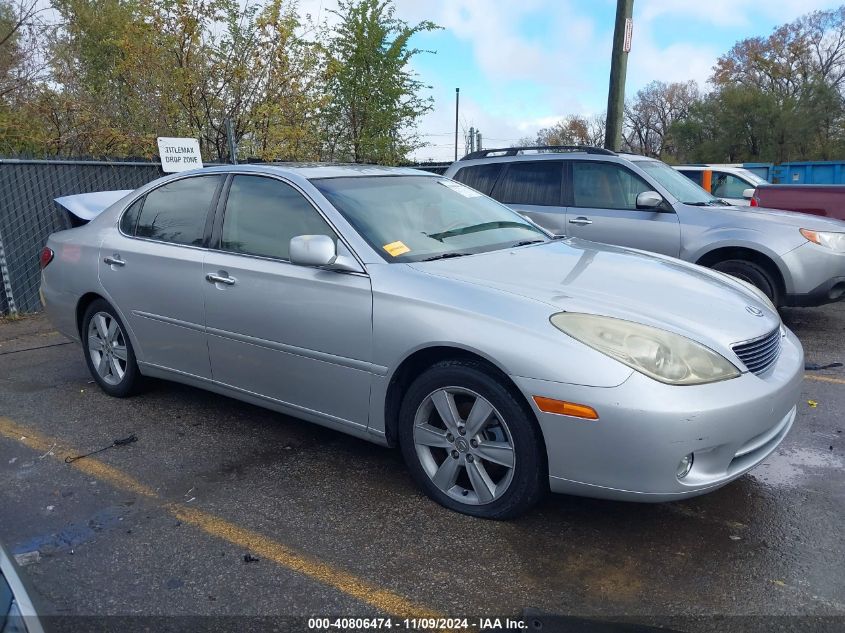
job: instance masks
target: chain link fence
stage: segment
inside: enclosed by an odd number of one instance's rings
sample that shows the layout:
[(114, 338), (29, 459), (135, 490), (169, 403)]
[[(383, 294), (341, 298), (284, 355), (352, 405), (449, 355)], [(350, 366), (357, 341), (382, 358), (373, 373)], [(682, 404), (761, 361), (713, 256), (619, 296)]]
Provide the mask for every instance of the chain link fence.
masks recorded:
[[(38, 291), (40, 280), (39, 255), (50, 233), (73, 227), (79, 221), (53, 201), (56, 197), (99, 191), (134, 189), (164, 175), (159, 163), (53, 160), (0, 159), (0, 315), (36, 312), (41, 309)], [(417, 168), (442, 174), (450, 163), (426, 163), (415, 165)]]
[(40, 281), (39, 254), (51, 233), (72, 227), (74, 219), (53, 200), (60, 196), (108, 190), (134, 189), (163, 175), (160, 164), (146, 162), (52, 161), (0, 159), (0, 283), (0, 314), (36, 312), (41, 309), (38, 291)]

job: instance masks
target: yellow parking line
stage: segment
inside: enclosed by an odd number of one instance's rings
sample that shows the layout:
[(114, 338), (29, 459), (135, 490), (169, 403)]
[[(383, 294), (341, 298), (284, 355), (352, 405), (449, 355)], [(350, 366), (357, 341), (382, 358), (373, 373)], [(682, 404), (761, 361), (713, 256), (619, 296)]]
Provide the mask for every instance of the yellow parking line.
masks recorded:
[(815, 375), (805, 374), (805, 378), (809, 380), (845, 385), (845, 379), (842, 379), (829, 376), (821, 375)]
[(283, 545), (254, 532), (235, 525), (206, 512), (180, 504), (174, 504), (165, 507), (178, 519), (198, 527), (207, 533), (239, 545), (284, 567), (300, 573), (322, 583), (333, 587), (352, 597), (376, 607), (381, 611), (403, 617), (427, 617), (432, 618), (443, 617), (436, 613), (413, 604), (404, 598), (388, 590), (382, 589), (350, 573), (338, 569), (330, 565), (298, 553)]
[[(236, 525), (214, 515), (184, 504), (166, 502), (149, 487), (123, 472), (93, 458), (86, 458), (72, 462), (69, 466), (107, 483), (118, 489), (135, 493), (153, 500), (163, 509), (182, 522), (196, 527), (208, 534), (224, 540), (271, 560), (283, 567), (326, 585), (375, 608), (380, 612), (396, 616), (412, 618), (439, 618), (443, 615), (421, 605), (415, 604), (402, 596), (374, 584), (349, 572), (304, 554), (251, 530)], [(76, 455), (81, 452), (58, 439), (48, 437), (0, 416), (0, 435), (20, 443), (33, 450), (63, 461), (65, 455)]]
[[(59, 452), (63, 455), (76, 455), (80, 453), (59, 440), (45, 437), (31, 429), (23, 427), (4, 417), (0, 417), (0, 435), (13, 439), (36, 451), (59, 458)], [(72, 465), (79, 470), (96, 478), (109, 483), (115, 487), (135, 493), (139, 495), (152, 498), (157, 496), (154, 491), (125, 473), (94, 459), (87, 459), (75, 461)]]

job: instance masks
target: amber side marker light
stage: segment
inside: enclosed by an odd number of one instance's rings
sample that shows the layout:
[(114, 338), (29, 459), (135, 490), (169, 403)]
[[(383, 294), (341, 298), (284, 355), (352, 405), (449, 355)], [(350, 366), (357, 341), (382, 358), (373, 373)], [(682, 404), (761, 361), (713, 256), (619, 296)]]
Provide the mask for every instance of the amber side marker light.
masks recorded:
[(539, 409), (544, 412), (586, 419), (595, 420), (599, 419), (597, 412), (591, 406), (574, 403), (538, 396), (534, 396), (533, 398)]
[(809, 229), (801, 228), (800, 233), (808, 240), (814, 243), (821, 245), (821, 241), (819, 237), (817, 232)]

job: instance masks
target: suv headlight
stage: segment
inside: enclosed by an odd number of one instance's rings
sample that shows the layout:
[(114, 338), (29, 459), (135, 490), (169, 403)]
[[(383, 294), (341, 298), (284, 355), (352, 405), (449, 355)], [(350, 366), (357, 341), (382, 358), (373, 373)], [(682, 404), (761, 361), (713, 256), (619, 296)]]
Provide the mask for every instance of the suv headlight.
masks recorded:
[(817, 231), (801, 228), (800, 232), (806, 239), (817, 244), (838, 252), (845, 252), (845, 233)]
[(710, 383), (737, 377), (741, 372), (724, 357), (704, 346), (682, 336), (660, 329), (615, 318), (586, 314), (565, 312), (553, 315), (550, 320), (555, 327), (579, 341), (658, 381), (673, 385), (692, 385)]

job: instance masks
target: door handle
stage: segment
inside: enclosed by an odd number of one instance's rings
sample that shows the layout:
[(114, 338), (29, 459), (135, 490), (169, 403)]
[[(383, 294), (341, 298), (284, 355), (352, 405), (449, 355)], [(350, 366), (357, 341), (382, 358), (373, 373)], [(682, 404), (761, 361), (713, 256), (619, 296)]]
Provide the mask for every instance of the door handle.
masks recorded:
[(113, 256), (106, 256), (103, 260), (105, 264), (116, 266), (125, 266), (125, 261), (121, 260), (117, 254)]
[(212, 283), (219, 283), (231, 286), (235, 284), (236, 280), (230, 277), (212, 273), (208, 273), (206, 276), (206, 280)]
[(592, 220), (582, 216), (582, 217), (573, 218), (568, 220), (570, 223), (578, 225), (588, 225), (592, 224)]

